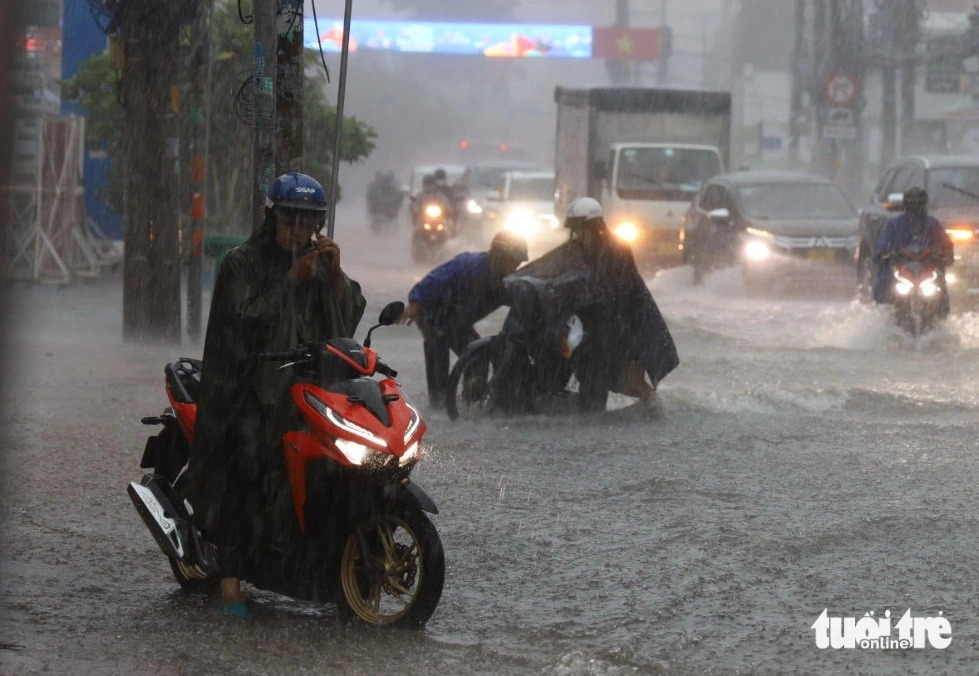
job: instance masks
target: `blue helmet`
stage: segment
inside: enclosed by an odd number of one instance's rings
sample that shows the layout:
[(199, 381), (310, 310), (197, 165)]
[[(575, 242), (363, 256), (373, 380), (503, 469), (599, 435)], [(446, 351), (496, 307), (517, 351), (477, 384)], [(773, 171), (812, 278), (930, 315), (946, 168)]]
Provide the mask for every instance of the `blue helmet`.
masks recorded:
[(322, 185), (315, 179), (308, 175), (296, 172), (282, 174), (275, 180), (266, 196), (266, 207), (270, 209), (276, 207), (325, 212), (327, 208), (326, 195)]

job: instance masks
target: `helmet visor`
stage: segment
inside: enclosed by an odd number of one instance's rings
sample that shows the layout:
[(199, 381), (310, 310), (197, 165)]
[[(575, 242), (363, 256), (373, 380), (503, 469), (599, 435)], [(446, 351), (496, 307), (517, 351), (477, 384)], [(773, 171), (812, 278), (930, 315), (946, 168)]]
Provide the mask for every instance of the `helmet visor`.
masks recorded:
[(313, 231), (317, 231), (321, 229), (325, 222), (325, 212), (305, 209), (299, 209), (281, 206), (277, 206), (273, 208), (273, 214), (278, 224), (295, 229), (301, 229)]

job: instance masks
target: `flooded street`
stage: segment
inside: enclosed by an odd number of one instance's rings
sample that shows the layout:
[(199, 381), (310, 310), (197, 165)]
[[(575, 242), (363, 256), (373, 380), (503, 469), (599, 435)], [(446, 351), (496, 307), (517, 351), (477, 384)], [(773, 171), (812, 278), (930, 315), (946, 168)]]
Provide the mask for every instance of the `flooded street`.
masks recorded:
[[(248, 587), (256, 617), (250, 624), (220, 617), (216, 598), (183, 594), (124, 490), (141, 473), (138, 464), (148, 430), (139, 420), (164, 408), (163, 365), (178, 356), (200, 357), (201, 347), (124, 344), (121, 339), (121, 274), (70, 287), (10, 286), (4, 312), (0, 569), (0, 673), (265, 673), (556, 674), (846, 672), (979, 672), (979, 423), (979, 314), (958, 314), (916, 343), (899, 331), (886, 313), (839, 295), (813, 298), (746, 296), (736, 270), (720, 271), (693, 288), (689, 269), (680, 267), (647, 280), (676, 340), (682, 364), (660, 386), (664, 415), (648, 419), (613, 394), (613, 412), (585, 418), (528, 417), (453, 424), (443, 412), (427, 413), (429, 454), (413, 476), (441, 508), (435, 519), (446, 553), (446, 582), (440, 605), (423, 632), (374, 629), (337, 620), (335, 607), (304, 604)], [(811, 627), (825, 608), (833, 618), (891, 611), (894, 622), (909, 608), (914, 617), (945, 617), (952, 627), (948, 649), (819, 650)], [(369, 306), (358, 339), (386, 302), (402, 298), (427, 269), (410, 264), (406, 231), (376, 243), (341, 220), (337, 230), (345, 270), (362, 284)], [(375, 333), (374, 345), (418, 403), (426, 400), (420, 334), (414, 327), (395, 327)], [(484, 334), (496, 330), (501, 313), (476, 327)]]

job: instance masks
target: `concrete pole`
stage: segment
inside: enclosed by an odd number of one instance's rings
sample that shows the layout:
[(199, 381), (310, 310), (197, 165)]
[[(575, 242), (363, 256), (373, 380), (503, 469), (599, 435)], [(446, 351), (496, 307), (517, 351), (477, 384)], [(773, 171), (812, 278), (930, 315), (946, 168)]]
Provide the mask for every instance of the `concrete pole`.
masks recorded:
[(276, 35), (276, 53), (275, 86), (276, 95), (275, 154), (275, 176), (290, 172), (302, 172), (304, 168), (304, 102), (303, 91), (304, 77), (303, 54), (303, 0), (279, 0), (275, 29)]
[(277, 0), (254, 0), (252, 13), (253, 17), (254, 93), (254, 118), (252, 204), (252, 231), (257, 230), (263, 224), (265, 197), (275, 177), (275, 121), (276, 28)]

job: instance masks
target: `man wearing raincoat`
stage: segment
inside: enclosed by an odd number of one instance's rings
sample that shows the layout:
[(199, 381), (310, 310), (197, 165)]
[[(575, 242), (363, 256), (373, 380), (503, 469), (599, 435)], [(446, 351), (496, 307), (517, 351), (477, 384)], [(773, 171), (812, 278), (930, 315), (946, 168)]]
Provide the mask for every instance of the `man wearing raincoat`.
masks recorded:
[[(584, 325), (585, 338), (578, 350), (584, 356), (578, 363), (576, 375), (581, 386), (580, 407), (585, 410), (604, 410), (608, 391), (614, 391), (638, 398), (648, 408), (655, 410), (659, 406), (656, 391), (657, 384), (679, 364), (677, 350), (665, 321), (636, 267), (631, 250), (615, 240), (605, 224), (601, 205), (593, 198), (579, 198), (569, 206), (565, 226), (572, 232), (569, 241), (524, 266), (510, 277), (544, 280), (570, 288), (576, 310)], [(536, 318), (547, 315), (546, 308), (533, 307), (541, 302), (528, 298), (515, 298), (504, 330), (518, 333), (540, 333)]]
[(186, 494), (193, 508), (195, 523), (218, 548), (223, 614), (250, 617), (239, 588), (244, 564), (256, 545), (286, 547), (297, 529), (281, 449), (281, 436), (289, 427), (293, 413), (289, 393), (291, 373), (277, 370), (276, 363), (257, 361), (257, 353), (289, 350), (306, 341), (324, 342), (333, 337), (353, 337), (366, 305), (358, 283), (348, 278), (341, 269), (337, 244), (319, 233), (326, 215), (326, 195), (320, 183), (305, 174), (291, 173), (278, 177), (267, 195), (265, 223), (244, 244), (231, 250), (223, 261), (215, 283), (204, 348), (197, 421), (187, 472)]

